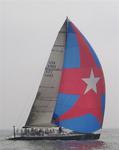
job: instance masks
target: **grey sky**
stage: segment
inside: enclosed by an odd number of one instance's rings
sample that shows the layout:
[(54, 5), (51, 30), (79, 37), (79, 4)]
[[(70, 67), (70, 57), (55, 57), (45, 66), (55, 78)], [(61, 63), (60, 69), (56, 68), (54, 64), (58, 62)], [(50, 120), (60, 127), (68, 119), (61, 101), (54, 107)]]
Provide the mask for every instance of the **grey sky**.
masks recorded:
[(0, 73), (0, 128), (11, 128), (14, 124), (19, 127), (24, 125), (33, 102), (48, 58), (52, 47), (58, 32), (64, 21), (67, 15), (71, 19), (80, 30), (87, 38), (95, 50), (101, 62), (103, 67), (106, 80), (106, 88), (107, 92), (106, 101), (106, 109), (104, 123), (104, 128), (117, 127), (119, 128), (119, 122), (118, 118), (119, 110), (119, 44), (119, 0), (62, 0), (58, 1), (54, 0), (45, 0), (39, 1), (33, 0), (26, 1), (28, 0), (0, 0)]

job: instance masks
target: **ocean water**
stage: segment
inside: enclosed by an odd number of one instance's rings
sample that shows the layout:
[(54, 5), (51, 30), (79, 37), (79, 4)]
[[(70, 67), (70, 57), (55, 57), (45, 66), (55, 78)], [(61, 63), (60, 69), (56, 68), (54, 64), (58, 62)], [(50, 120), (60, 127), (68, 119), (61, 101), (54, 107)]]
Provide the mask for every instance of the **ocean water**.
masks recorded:
[(11, 131), (4, 130), (0, 130), (0, 150), (119, 150), (119, 129), (107, 129), (102, 132), (100, 140), (94, 141), (60, 141), (12, 141), (6, 140), (6, 136), (7, 137), (13, 134), (12, 133)]

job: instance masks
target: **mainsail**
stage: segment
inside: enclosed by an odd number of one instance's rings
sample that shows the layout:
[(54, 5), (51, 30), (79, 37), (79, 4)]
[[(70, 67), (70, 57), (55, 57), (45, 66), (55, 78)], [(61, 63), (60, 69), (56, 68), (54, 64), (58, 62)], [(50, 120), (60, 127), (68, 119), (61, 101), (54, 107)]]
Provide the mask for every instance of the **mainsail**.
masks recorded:
[(37, 93), (35, 100), (28, 118), (26, 123), (25, 127), (34, 127), (47, 126), (51, 126), (51, 120), (53, 113), (55, 105), (58, 92), (61, 75), (62, 67), (63, 67), (64, 53), (66, 38), (66, 20), (59, 32), (53, 47), (47, 64), (45, 70), (42, 80)]

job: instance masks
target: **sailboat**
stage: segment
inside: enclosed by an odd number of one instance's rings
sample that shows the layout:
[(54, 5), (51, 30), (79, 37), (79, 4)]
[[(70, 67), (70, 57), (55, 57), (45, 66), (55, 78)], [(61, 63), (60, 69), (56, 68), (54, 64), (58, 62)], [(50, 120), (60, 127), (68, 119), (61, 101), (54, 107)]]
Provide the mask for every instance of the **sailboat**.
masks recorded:
[(16, 137), (15, 135), (9, 139), (16, 140), (90, 140), (94, 140), (99, 139), (103, 121), (105, 106), (105, 84), (103, 71), (101, 65), (97, 56), (95, 52), (87, 40), (84, 36), (72, 22), (67, 18), (64, 23), (59, 32), (53, 47), (42, 78), (36, 97), (27, 120), (25, 126), (24, 125), (25, 130), (39, 130), (47, 128), (52, 130), (52, 128), (59, 128), (60, 132), (36, 135), (25, 135)]

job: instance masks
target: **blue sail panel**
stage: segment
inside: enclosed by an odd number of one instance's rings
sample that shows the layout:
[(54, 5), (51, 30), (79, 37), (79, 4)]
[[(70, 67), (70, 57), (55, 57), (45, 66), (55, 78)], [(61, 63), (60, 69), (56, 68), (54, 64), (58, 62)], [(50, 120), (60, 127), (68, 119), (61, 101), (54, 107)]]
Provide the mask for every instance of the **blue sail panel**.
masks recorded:
[(74, 118), (60, 121), (55, 123), (57, 124), (57, 125), (71, 130), (76, 132), (85, 133), (89, 133), (94, 132), (101, 128), (101, 125), (95, 117), (90, 114), (89, 114), (79, 117)]
[(67, 40), (65, 50), (65, 55), (64, 64), (64, 68), (79, 68), (80, 66), (80, 53), (78, 43), (75, 32), (73, 30), (69, 22), (67, 29), (68, 28), (67, 30), (68, 34), (67, 32), (68, 37), (67, 35)]
[(104, 114), (105, 108), (105, 95), (102, 95), (101, 97), (101, 101), (102, 111)]

